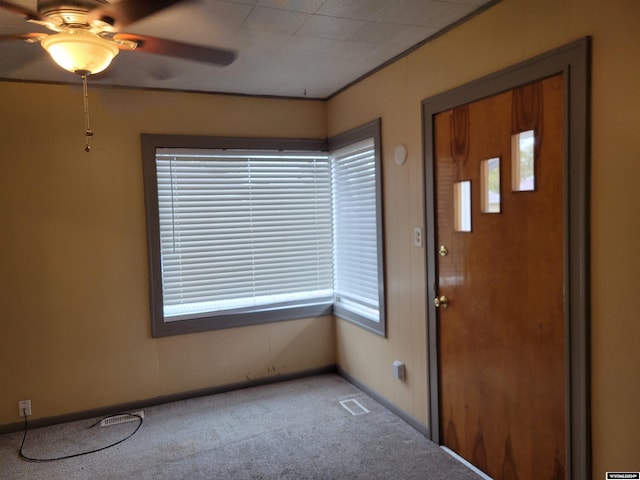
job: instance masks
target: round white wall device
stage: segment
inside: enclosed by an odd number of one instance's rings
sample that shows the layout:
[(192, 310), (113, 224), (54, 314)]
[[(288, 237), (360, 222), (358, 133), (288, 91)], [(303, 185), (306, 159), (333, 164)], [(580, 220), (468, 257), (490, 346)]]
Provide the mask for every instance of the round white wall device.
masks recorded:
[(404, 164), (406, 162), (407, 158), (407, 149), (405, 145), (403, 144), (399, 144), (395, 147), (394, 152), (394, 160), (396, 164), (400, 166)]

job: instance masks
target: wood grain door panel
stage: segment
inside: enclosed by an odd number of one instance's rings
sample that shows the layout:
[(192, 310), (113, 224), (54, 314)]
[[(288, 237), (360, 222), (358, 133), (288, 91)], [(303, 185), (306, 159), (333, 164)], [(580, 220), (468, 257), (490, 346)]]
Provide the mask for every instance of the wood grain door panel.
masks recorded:
[[(565, 378), (563, 194), (563, 76), (556, 76), (437, 114), (434, 120), (437, 245), (446, 245), (449, 254), (438, 257), (438, 293), (449, 297), (450, 307), (439, 310), (440, 434), (444, 444), (496, 479), (548, 479), (565, 478), (566, 463), (565, 404)], [(512, 164), (511, 135), (528, 130), (535, 131), (535, 191), (512, 192), (511, 173)], [(501, 213), (481, 213), (480, 161), (500, 157)], [(471, 232), (459, 232), (454, 229), (454, 182), (471, 181)]]

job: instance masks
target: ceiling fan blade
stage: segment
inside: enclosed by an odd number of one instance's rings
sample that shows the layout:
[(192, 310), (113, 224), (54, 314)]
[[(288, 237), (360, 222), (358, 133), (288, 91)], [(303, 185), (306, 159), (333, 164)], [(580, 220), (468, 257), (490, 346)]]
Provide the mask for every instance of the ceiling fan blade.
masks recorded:
[(14, 4), (10, 2), (0, 1), (0, 8), (25, 16), (27, 20), (47, 20), (35, 11), (26, 8), (19, 5)]
[(178, 75), (169, 64), (154, 64), (150, 66), (145, 65), (137, 60), (133, 60), (136, 64), (136, 69), (134, 70), (123, 65), (122, 61), (112, 63), (108, 68), (99, 73), (91, 75), (92, 81), (106, 81), (102, 83), (112, 83), (117, 84), (121, 81), (127, 82), (130, 76), (134, 76), (136, 80), (140, 80), (165, 81)]
[(157, 0), (152, 2), (145, 0), (122, 0), (119, 2), (98, 7), (90, 11), (88, 16), (89, 22), (102, 21), (112, 26), (117, 31), (133, 23), (173, 5), (179, 3), (183, 3), (190, 0)]
[(47, 34), (35, 33), (28, 33), (24, 34), (16, 34), (0, 35), (0, 41), (23, 40), (29, 43), (35, 43), (41, 40), (45, 37), (47, 37)]
[(135, 41), (138, 45), (134, 51), (138, 51), (185, 59), (222, 66), (230, 65), (238, 57), (235, 51), (222, 48), (212, 48), (178, 42), (170, 40), (134, 34), (123, 34), (114, 35), (115, 40)]

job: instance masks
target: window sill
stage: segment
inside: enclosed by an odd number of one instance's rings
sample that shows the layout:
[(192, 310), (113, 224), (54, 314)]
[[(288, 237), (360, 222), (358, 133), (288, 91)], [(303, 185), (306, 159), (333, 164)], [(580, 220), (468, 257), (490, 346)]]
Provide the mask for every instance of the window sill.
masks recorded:
[(184, 320), (166, 321), (162, 318), (155, 320), (152, 324), (152, 337), (160, 337), (242, 327), (291, 320), (332, 315), (334, 306), (329, 302), (294, 307), (272, 308), (239, 314), (217, 315)]

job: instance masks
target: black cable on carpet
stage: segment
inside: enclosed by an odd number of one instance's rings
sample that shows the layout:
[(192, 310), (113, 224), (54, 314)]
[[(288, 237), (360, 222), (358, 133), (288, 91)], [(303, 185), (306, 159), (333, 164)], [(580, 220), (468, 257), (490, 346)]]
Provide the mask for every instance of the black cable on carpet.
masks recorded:
[(19, 456), (24, 460), (32, 462), (50, 462), (82, 456), (102, 451), (117, 445), (131, 438), (140, 428), (143, 422), (143, 418), (139, 415), (131, 413), (125, 413), (121, 414), (115, 414), (104, 417), (87, 428), (89, 429), (93, 428), (104, 420), (110, 418), (118, 416), (127, 415), (138, 418), (139, 422), (135, 430), (130, 434), (124, 438), (118, 441), (106, 446), (92, 450), (82, 452), (58, 457), (46, 458), (34, 458), (29, 456), (24, 453), (24, 449), (27, 436), (28, 426), (27, 416), (25, 414), (24, 419), (25, 424), (23, 437), (19, 452)]

